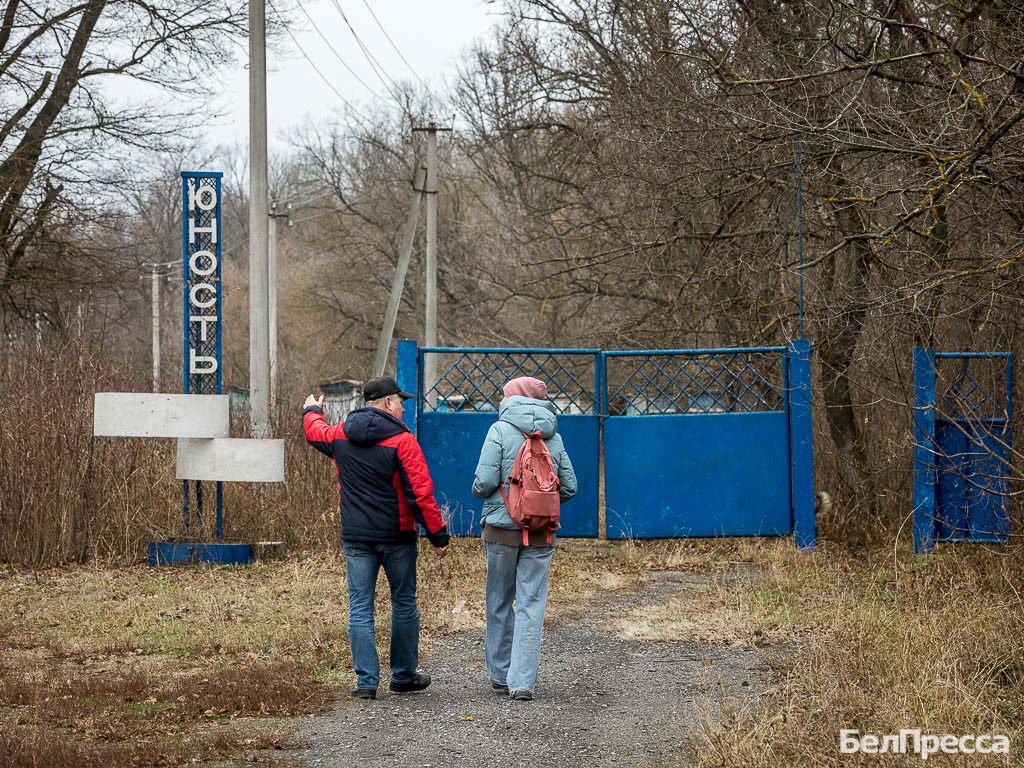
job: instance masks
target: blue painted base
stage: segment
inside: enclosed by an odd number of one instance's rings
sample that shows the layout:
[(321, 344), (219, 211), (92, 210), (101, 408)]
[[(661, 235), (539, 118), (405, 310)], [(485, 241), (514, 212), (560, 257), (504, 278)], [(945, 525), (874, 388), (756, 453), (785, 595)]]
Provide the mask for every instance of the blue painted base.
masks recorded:
[(195, 563), (206, 563), (220, 565), (244, 565), (252, 562), (252, 546), (247, 544), (158, 542), (150, 542), (149, 547), (148, 562), (150, 566), (158, 566)]

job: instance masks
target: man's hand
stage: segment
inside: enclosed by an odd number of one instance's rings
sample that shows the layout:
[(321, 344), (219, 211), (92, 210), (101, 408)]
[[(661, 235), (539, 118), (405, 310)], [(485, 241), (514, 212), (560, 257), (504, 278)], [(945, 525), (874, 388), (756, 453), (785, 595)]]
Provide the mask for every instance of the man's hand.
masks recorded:
[(324, 396), (323, 394), (317, 399), (315, 395), (311, 394), (306, 398), (303, 407), (304, 409), (311, 406), (317, 406), (322, 408), (324, 400)]
[(447, 545), (442, 547), (434, 547), (436, 553), (439, 559), (443, 559), (446, 554), (448, 546)]

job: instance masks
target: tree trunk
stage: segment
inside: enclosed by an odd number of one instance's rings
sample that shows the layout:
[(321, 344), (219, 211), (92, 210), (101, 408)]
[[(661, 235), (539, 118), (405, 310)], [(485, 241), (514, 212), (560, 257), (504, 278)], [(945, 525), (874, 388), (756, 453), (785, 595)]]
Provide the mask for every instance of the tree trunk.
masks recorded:
[[(869, 306), (867, 291), (868, 272), (873, 254), (868, 241), (853, 239), (845, 250), (836, 254), (835, 311), (823, 329), (821, 348), (823, 391), (829, 430), (837, 449), (842, 480), (855, 497), (872, 503), (865, 483), (869, 474), (868, 461), (859, 430), (851, 393), (850, 372)], [(848, 237), (866, 231), (858, 209), (847, 203), (836, 206), (835, 217), (842, 235)]]

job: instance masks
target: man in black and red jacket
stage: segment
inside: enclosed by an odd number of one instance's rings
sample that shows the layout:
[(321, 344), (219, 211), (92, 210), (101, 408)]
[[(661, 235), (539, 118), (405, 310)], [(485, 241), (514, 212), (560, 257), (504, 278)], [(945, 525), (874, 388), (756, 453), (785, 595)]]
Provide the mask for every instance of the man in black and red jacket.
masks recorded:
[(402, 420), (404, 399), (411, 398), (390, 377), (377, 377), (364, 384), (365, 407), (352, 412), (342, 424), (328, 426), (322, 411), (323, 397), (309, 396), (304, 404), (303, 417), (306, 439), (313, 447), (335, 460), (339, 485), (342, 541), (346, 564), (349, 598), (349, 639), (358, 685), (351, 693), (357, 698), (375, 699), (379, 680), (379, 660), (374, 637), (374, 596), (379, 569), (383, 567), (390, 586), (392, 609), (390, 660), (392, 692), (405, 693), (426, 689), (431, 676), (418, 670), (419, 613), (416, 600), (417, 521), (425, 531), (439, 558), (444, 556), (450, 537), (433, 494), (433, 484), (420, 446)]

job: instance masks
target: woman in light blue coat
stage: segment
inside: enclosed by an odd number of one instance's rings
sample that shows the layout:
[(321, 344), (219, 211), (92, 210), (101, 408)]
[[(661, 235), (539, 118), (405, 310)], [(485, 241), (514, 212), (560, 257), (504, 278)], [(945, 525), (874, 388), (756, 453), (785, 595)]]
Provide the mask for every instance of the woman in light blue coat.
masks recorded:
[(532, 700), (538, 672), (542, 630), (554, 544), (549, 544), (547, 532), (529, 532), (529, 546), (524, 546), (521, 531), (512, 520), (499, 490), (512, 471), (515, 458), (525, 439), (523, 433), (540, 432), (551, 455), (555, 471), (560, 481), (559, 494), (563, 502), (577, 494), (577, 479), (557, 428), (557, 419), (553, 406), (546, 398), (546, 384), (532, 377), (519, 377), (508, 382), (503, 388), (504, 399), (500, 403), (497, 421), (490, 427), (481, 452), (472, 489), (475, 497), (485, 500), (481, 522), (483, 543), (487, 564), (486, 596), (487, 622), (485, 655), (488, 674), (492, 687), (516, 700)]

